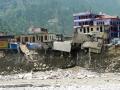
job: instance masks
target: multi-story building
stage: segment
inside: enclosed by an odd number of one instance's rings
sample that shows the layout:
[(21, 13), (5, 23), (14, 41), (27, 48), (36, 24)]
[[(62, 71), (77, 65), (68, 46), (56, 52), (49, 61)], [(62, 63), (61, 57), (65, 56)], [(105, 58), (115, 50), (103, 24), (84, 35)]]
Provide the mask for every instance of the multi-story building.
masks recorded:
[(120, 38), (120, 18), (117, 16), (111, 16), (106, 14), (100, 13), (98, 14), (90, 12), (86, 12), (82, 13), (78, 13), (73, 15), (74, 19), (74, 32), (80, 34), (92, 34), (103, 37), (105, 39), (112, 40), (110, 39), (116, 38)]

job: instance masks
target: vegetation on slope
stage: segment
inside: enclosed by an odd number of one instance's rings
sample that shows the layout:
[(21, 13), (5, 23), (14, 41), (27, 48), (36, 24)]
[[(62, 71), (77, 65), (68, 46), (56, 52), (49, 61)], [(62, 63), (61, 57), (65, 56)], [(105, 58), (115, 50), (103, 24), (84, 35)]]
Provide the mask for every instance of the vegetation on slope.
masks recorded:
[(54, 32), (58, 32), (63, 33), (63, 32), (68, 33), (72, 33), (73, 19), (72, 17), (73, 13), (76, 13), (84, 11), (92, 10), (96, 12), (101, 12), (99, 11), (105, 12), (109, 14), (116, 15), (120, 15), (120, 12), (118, 12), (120, 8), (120, 1), (118, 0), (0, 0), (0, 18), (10, 25), (12, 30), (17, 33), (23, 33), (32, 25), (40, 27), (47, 27), (50, 31)]

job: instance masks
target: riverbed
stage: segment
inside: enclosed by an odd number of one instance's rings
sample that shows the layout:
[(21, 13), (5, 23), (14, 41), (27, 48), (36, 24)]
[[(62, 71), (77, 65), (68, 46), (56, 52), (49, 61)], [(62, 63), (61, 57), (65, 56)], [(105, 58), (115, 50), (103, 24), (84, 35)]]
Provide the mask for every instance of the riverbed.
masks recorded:
[(48, 71), (40, 72), (33, 72), (17, 74), (12, 75), (0, 76), (0, 90), (120, 90), (120, 73), (98, 73), (88, 70), (85, 69), (80, 67), (73, 67), (75, 68), (65, 69), (60, 69)]

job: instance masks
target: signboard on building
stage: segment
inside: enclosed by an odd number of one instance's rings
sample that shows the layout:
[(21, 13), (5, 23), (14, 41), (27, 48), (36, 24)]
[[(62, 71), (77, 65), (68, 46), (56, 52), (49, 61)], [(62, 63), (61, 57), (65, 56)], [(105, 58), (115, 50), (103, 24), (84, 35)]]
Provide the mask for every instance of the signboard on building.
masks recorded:
[(8, 48), (8, 42), (6, 41), (0, 41), (0, 49), (3, 49)]

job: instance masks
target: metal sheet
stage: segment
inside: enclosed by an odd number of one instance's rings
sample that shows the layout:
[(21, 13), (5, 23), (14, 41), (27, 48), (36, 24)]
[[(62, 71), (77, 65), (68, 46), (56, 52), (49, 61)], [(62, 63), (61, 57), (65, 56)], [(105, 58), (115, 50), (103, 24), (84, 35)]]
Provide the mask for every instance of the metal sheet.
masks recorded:
[(56, 50), (60, 51), (69, 52), (71, 51), (71, 41), (58, 42), (57, 41), (53, 43), (53, 49)]

